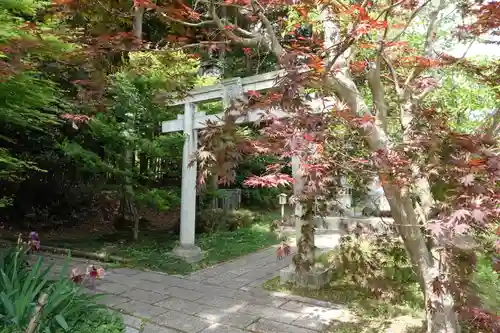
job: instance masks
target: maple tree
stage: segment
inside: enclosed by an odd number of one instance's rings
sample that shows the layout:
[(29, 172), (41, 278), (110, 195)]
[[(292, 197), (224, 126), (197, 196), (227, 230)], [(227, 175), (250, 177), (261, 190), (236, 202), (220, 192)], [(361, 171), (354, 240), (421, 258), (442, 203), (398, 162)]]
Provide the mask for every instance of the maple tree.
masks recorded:
[[(195, 4), (177, 2), (162, 6), (161, 2), (146, 1), (136, 2), (136, 7), (156, 11), (166, 20), (190, 27), (211, 27), (214, 37), (212, 47), (223, 48), (237, 44), (247, 54), (254, 50), (262, 50), (274, 56), (278, 67), (286, 73), (266, 95), (248, 94), (252, 107), (279, 107), (291, 116), (287, 119), (268, 119), (258, 138), (250, 141), (238, 138), (215, 153), (211, 152), (209, 143), (199, 153), (201, 182), (210, 174), (217, 174), (221, 182), (231, 182), (234, 177), (232, 170), (241, 159), (242, 154), (273, 154), (282, 158), (283, 164), (270, 167), (267, 174), (248, 178), (247, 186), (277, 186), (292, 182), (291, 177), (279, 172), (293, 154), (301, 159), (301, 174), (306, 184), (303, 192), (294, 198), (304, 205), (302, 235), (294, 261), (299, 273), (309, 270), (313, 260), (311, 212), (313, 198), (331, 198), (339, 187), (339, 176), (348, 173), (362, 174), (367, 178), (378, 174), (390, 205), (396, 228), (403, 241), (418, 275), (426, 300), (428, 332), (459, 332), (458, 313), (470, 311), (472, 304), (463, 302), (455, 283), (453, 251), (467, 249), (469, 235), (486, 230), (498, 217), (499, 192), (497, 186), (500, 165), (496, 142), (498, 107), (494, 111), (487, 130), (463, 134), (452, 129), (445, 105), (438, 102), (428, 104), (426, 98), (433, 92), (439, 90), (439, 70), (461, 65), (480, 77), (485, 68), (465, 64), (465, 60), (438, 52), (439, 27), (447, 5), (446, 1), (303, 1), (299, 3), (292, 1), (227, 0), (222, 2), (204, 1)], [(476, 20), (459, 32), (462, 39), (497, 29), (498, 2), (492, 1), (473, 5), (463, 2), (458, 3), (464, 15)], [(317, 98), (327, 100), (334, 106), (322, 114), (313, 114), (303, 101), (312, 90)], [(419, 23), (426, 28), (424, 40), (420, 43), (410, 39), (413, 20), (426, 15)], [(365, 156), (355, 157), (338, 153), (347, 150), (346, 143), (354, 141), (365, 149)], [(223, 135), (221, 129), (208, 128), (202, 136), (206, 142), (215, 142)], [(495, 318), (481, 319), (481, 324), (495, 330)], [(232, 115), (228, 111), (226, 130), (235, 133), (231, 126)], [(181, 45), (190, 45), (188, 39), (171, 39)], [(250, 106), (240, 104), (233, 107), (241, 111)]]

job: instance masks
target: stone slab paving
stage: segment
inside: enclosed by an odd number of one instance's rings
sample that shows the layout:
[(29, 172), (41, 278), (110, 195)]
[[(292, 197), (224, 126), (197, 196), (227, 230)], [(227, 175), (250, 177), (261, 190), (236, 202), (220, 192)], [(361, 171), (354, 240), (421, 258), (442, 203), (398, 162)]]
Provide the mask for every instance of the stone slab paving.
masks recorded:
[[(127, 333), (207, 333), (211, 332), (230, 333), (258, 332), (263, 333), (312, 333), (321, 331), (332, 319), (339, 321), (349, 321), (353, 319), (346, 308), (319, 301), (281, 293), (272, 293), (259, 288), (263, 282), (279, 275), (280, 269), (290, 264), (291, 256), (281, 260), (276, 259), (275, 248), (270, 248), (213, 267), (204, 269), (184, 277), (166, 275), (168, 274), (125, 268), (117, 268), (106, 271), (105, 277), (93, 285), (89, 292), (106, 294), (99, 300), (105, 305), (122, 314), (127, 328)], [(49, 255), (48, 260), (58, 269), (64, 261), (64, 256)], [(87, 260), (74, 258), (72, 263), (84, 267), (91, 263)]]

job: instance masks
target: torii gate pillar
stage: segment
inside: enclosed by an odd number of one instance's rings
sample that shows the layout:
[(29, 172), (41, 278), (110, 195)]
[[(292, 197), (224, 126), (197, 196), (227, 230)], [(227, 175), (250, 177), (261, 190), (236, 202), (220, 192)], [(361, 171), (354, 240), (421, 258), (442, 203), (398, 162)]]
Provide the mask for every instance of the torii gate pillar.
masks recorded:
[(203, 252), (195, 243), (196, 198), (197, 165), (195, 159), (190, 166), (190, 161), (197, 149), (198, 139), (197, 129), (194, 128), (194, 119), (196, 111), (196, 104), (187, 102), (184, 106), (183, 128), (184, 139), (182, 165), (181, 211), (180, 230), (180, 245), (173, 250), (172, 254), (181, 258), (188, 262), (199, 262), (203, 257)]

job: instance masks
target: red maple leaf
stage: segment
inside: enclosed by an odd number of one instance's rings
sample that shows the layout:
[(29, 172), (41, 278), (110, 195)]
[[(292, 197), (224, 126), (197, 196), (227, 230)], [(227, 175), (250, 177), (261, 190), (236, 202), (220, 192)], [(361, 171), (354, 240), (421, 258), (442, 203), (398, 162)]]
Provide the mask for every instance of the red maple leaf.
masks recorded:
[(474, 174), (467, 174), (467, 175), (461, 178), (460, 181), (460, 182), (466, 186), (472, 186), (473, 183), (475, 178)]
[(478, 222), (482, 223), (483, 222), (484, 222), (487, 215), (485, 212), (479, 209), (473, 209), (471, 213), (471, 217)]
[(261, 95), (258, 91), (254, 90), (249, 90), (247, 93), (248, 96), (253, 97), (261, 97)]
[(309, 142), (313, 142), (314, 141), (314, 137), (309, 133), (305, 133), (303, 136), (305, 140)]
[(464, 209), (459, 209), (455, 211), (450, 215), (450, 222), (457, 222), (465, 219), (466, 217), (471, 215), (469, 211)]
[(474, 158), (472, 159), (467, 163), (471, 166), (480, 166), (485, 164), (487, 162), (483, 159), (479, 158)]

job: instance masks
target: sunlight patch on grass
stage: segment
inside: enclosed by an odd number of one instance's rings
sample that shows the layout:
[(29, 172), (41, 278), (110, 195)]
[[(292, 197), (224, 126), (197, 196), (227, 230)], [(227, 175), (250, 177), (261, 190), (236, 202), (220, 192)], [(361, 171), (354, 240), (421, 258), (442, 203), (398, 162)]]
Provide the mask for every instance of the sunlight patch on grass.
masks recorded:
[(423, 298), (421, 293), (417, 284), (408, 285), (401, 295), (388, 289), (384, 299), (377, 298), (367, 290), (359, 286), (344, 280), (333, 280), (327, 287), (317, 290), (312, 290), (304, 288), (297, 288), (289, 284), (283, 285), (280, 284), (280, 277), (275, 278), (265, 282), (262, 286), (266, 290), (283, 292), (325, 301), (333, 303), (346, 305), (358, 315), (388, 319), (399, 316), (418, 314), (423, 314)]
[[(325, 332), (346, 333), (355, 333), (390, 332), (398, 333), (413, 328), (420, 329), (424, 318), (424, 300), (418, 284), (411, 273), (411, 267), (401, 267), (402, 261), (398, 261), (398, 274), (394, 274), (389, 267), (381, 267), (379, 271), (380, 275), (375, 281), (373, 277), (364, 282), (355, 282), (351, 273), (341, 268), (335, 269), (331, 282), (324, 288), (317, 290), (302, 288), (289, 284), (281, 285), (279, 276), (264, 283), (262, 287), (267, 290), (281, 292), (324, 301), (346, 307), (356, 319), (348, 322), (333, 321)], [(336, 266), (334, 258), (339, 256), (338, 249), (318, 257), (319, 261), (326, 265)], [(366, 281), (371, 281), (367, 285)]]
[(387, 299), (383, 300), (376, 297), (367, 290), (341, 279), (332, 281), (327, 287), (319, 290), (312, 290), (304, 288), (297, 288), (289, 284), (285, 285), (280, 285), (280, 278), (278, 277), (264, 283), (262, 287), (267, 290), (272, 291), (276, 291), (329, 302), (345, 306), (357, 317), (356, 322), (348, 322), (334, 321), (325, 332), (346, 333), (361, 333), (384, 332), (390, 328), (404, 327), (403, 330), (413, 328), (420, 329), (424, 317), (423, 308), (423, 299), (417, 285), (408, 286), (405, 293), (399, 296), (395, 293), (386, 295)]
[[(368, 290), (346, 279), (338, 271), (329, 285), (325, 288), (318, 290), (311, 290), (303, 288), (298, 288), (290, 284), (281, 285), (279, 276), (266, 282), (261, 286), (266, 290), (282, 292), (347, 306), (360, 320), (353, 323), (334, 322), (326, 332), (345, 333), (360, 333), (385, 332), (390, 327), (393, 332), (420, 333), (425, 332), (420, 325), (425, 317), (423, 296), (417, 283), (390, 281), (380, 285), (384, 287), (383, 295), (375, 295)], [(491, 265), (491, 258), (480, 254), (474, 279), (479, 294), (486, 309), (500, 315), (500, 282), (498, 273), (494, 272)], [(463, 332), (469, 332), (469, 328), (463, 323)]]

